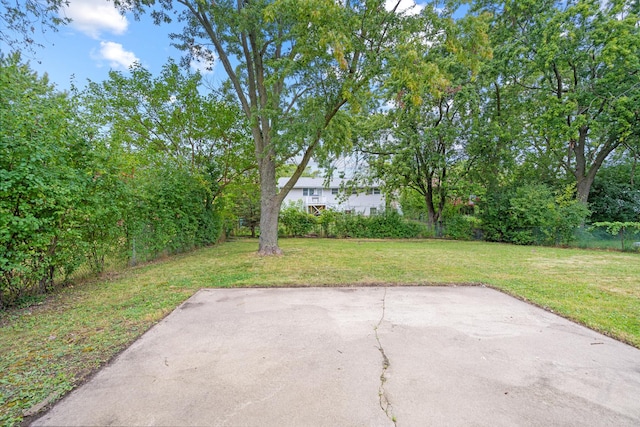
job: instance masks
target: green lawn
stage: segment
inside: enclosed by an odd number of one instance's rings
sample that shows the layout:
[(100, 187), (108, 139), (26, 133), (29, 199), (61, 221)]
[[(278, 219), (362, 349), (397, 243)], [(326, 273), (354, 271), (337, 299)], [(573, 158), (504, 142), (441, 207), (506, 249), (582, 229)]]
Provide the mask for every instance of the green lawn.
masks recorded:
[(271, 286), (322, 286), (392, 284), (486, 284), (541, 306), (640, 348), (640, 254), (614, 252), (517, 246), (487, 243), (437, 240), (401, 241), (311, 239), (283, 239), (280, 244), (286, 255), (274, 258), (261, 258), (256, 255), (257, 240), (240, 240), (182, 255), (125, 271), (111, 277), (63, 289), (42, 304), (26, 309), (0, 313), (0, 424), (20, 423), (24, 411), (45, 400), (55, 400), (79, 383), (197, 290), (206, 287)]

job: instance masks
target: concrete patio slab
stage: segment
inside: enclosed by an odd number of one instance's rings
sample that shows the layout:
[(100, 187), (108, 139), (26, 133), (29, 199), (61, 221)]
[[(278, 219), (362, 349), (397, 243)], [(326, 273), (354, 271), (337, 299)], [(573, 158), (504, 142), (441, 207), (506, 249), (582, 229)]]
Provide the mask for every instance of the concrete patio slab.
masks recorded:
[(92, 379), (66, 397), (32, 425), (39, 426), (147, 425), (232, 426), (361, 426), (472, 425), (482, 426), (545, 425), (581, 426), (590, 425), (640, 426), (640, 351), (492, 289), (480, 287), (371, 287), (365, 288), (221, 289), (200, 291), (144, 335)]

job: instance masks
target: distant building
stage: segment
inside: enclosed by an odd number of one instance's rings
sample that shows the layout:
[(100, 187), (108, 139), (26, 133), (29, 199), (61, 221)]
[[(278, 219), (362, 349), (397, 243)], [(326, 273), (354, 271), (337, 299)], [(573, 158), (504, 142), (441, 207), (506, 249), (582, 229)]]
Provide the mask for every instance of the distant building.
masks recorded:
[[(290, 202), (297, 203), (301, 201), (304, 208), (309, 214), (318, 215), (325, 209), (331, 209), (347, 213), (370, 215), (374, 215), (384, 210), (385, 206), (385, 199), (379, 187), (361, 188), (349, 195), (345, 194), (344, 180), (331, 180), (326, 187), (324, 178), (316, 178), (300, 177), (283, 202), (283, 207)], [(279, 178), (278, 187), (280, 191), (290, 178)]]

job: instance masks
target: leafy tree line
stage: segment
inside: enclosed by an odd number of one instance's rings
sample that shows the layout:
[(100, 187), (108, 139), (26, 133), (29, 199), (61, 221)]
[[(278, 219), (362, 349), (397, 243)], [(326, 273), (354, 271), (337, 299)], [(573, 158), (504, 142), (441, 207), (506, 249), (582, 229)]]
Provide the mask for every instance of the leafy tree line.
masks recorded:
[[(245, 122), (250, 146), (239, 142), (226, 153), (250, 152), (260, 189), (260, 254), (277, 254), (278, 217), (282, 202), (312, 158), (330, 169), (333, 157), (358, 151), (368, 162), (371, 174), (383, 179), (392, 188), (416, 192), (423, 200), (429, 227), (443, 223), (449, 205), (474, 193), (482, 205), (513, 186), (543, 184), (556, 196), (573, 184), (576, 200), (587, 204), (599, 171), (615, 157), (638, 153), (640, 128), (640, 67), (639, 4), (637, 0), (574, 0), (570, 1), (460, 0), (432, 1), (420, 9), (401, 9), (401, 2), (312, 0), (303, 2), (287, 0), (241, 2), (180, 0), (114, 0), (124, 12), (149, 13), (158, 25), (177, 20), (183, 28), (171, 38), (185, 53), (185, 63), (194, 57), (206, 60), (215, 58), (226, 74), (225, 95)], [(195, 163), (197, 134), (180, 141), (177, 131), (148, 136), (151, 121), (137, 123), (130, 138), (147, 137), (174, 154), (191, 151)], [(49, 0), (39, 9), (7, 9), (3, 19), (16, 18), (14, 27), (32, 14), (45, 24), (55, 22), (48, 13), (63, 3)], [(276, 187), (276, 171), (288, 161), (296, 166), (281, 192)], [(118, 105), (127, 115), (125, 94)], [(178, 120), (159, 112), (156, 119)]]
[(0, 58), (0, 244), (0, 308), (33, 294), (47, 292), (56, 282), (65, 280), (82, 265), (100, 273), (108, 261), (135, 263), (213, 243), (220, 238), (224, 225), (224, 205), (234, 203), (232, 197), (220, 198), (221, 189), (234, 180), (232, 176), (249, 168), (237, 158), (244, 128), (232, 107), (217, 99), (198, 95), (199, 75), (182, 75), (175, 64), (168, 64), (155, 80), (142, 68), (133, 69), (130, 78), (113, 72), (107, 82), (91, 85), (82, 93), (67, 94), (56, 91), (46, 78), (38, 76), (15, 54)]
[(470, 212), (467, 200), (473, 199), (478, 226), (486, 239), (518, 243), (547, 242), (565, 243), (572, 238), (570, 232), (590, 218), (595, 221), (617, 217), (636, 222), (640, 217), (636, 168), (640, 141), (640, 32), (640, 4), (636, 1), (599, 2), (591, 0), (559, 1), (470, 1), (464, 18), (455, 18), (460, 2), (427, 5), (421, 15), (423, 32), (404, 43), (381, 91), (384, 106), (365, 113), (357, 150), (371, 166), (362, 179), (381, 178), (393, 190), (399, 189), (405, 210), (437, 229), (446, 223), (462, 222), (456, 217)]
[[(350, 112), (358, 109), (370, 97), (370, 89), (381, 75), (385, 61), (393, 53), (399, 33), (406, 32), (402, 15), (396, 12), (401, 0), (392, 8), (386, 7), (384, 0), (336, 2), (332, 0), (293, 1), (287, 0), (232, 1), (206, 2), (195, 0), (145, 0), (117, 1), (125, 11), (133, 9), (138, 14), (150, 12), (158, 25), (175, 20), (183, 24), (183, 32), (171, 35), (188, 55), (206, 59), (217, 57), (229, 80), (229, 86), (250, 128), (260, 185), (260, 231), (259, 254), (272, 255), (281, 253), (277, 243), (279, 211), (284, 198), (302, 174), (312, 157), (321, 160), (348, 152), (350, 145)], [(296, 167), (290, 179), (279, 191), (276, 181), (277, 167), (288, 161), (295, 161)]]
[[(563, 244), (571, 239), (571, 230), (588, 220), (589, 208), (594, 221), (638, 222), (638, 161), (640, 149), (640, 3), (628, 0), (514, 1), (431, 2), (421, 10), (400, 10), (400, 2), (368, 1), (361, 2), (307, 1), (207, 2), (184, 0), (114, 2), (137, 14), (149, 12), (159, 25), (177, 17), (183, 31), (172, 36), (187, 58), (217, 59), (229, 78), (221, 87), (204, 91), (200, 75), (187, 73), (170, 60), (156, 77), (139, 65), (69, 94), (60, 93), (14, 56), (2, 57), (2, 143), (0, 205), (2, 305), (30, 290), (43, 291), (87, 262), (98, 272), (109, 258), (121, 258), (133, 263), (162, 254), (181, 251), (216, 241), (230, 223), (240, 220), (260, 236), (259, 253), (278, 254), (279, 220), (288, 234), (298, 234), (287, 222), (296, 215), (281, 210), (282, 201), (313, 158), (330, 171), (335, 156), (357, 153), (368, 164), (355, 178), (382, 180), (389, 196), (398, 192), (406, 215), (426, 220), (429, 234), (446, 226), (449, 237), (467, 238), (480, 231), (485, 239), (511, 242)], [(46, 26), (59, 24), (54, 13), (64, 2), (50, 0), (25, 11), (4, 1), (1, 17), (18, 31), (34, 17)], [(347, 236), (364, 233), (365, 219), (324, 217), (319, 227)], [(279, 191), (276, 187), (277, 170), (289, 164), (291, 180)], [(367, 220), (370, 227), (384, 231), (394, 215)], [(460, 17), (460, 3), (467, 3), (466, 13)]]

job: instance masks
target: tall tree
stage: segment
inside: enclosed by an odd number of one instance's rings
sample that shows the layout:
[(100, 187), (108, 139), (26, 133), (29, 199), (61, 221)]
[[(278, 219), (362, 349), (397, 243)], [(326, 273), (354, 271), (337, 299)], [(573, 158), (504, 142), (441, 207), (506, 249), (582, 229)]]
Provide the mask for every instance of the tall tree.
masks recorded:
[[(314, 153), (340, 154), (349, 144), (344, 108), (347, 103), (357, 107), (359, 98), (369, 92), (370, 85), (384, 59), (393, 48), (393, 41), (399, 29), (400, 15), (396, 13), (399, 1), (392, 10), (386, 10), (384, 0), (336, 2), (331, 0), (296, 1), (292, 0), (247, 0), (207, 2), (196, 0), (136, 0), (117, 2), (126, 8), (133, 4), (139, 13), (150, 9), (157, 23), (168, 22), (175, 18), (184, 24), (183, 33), (173, 35), (179, 46), (192, 56), (208, 60), (215, 58), (222, 64), (244, 114), (250, 125), (260, 178), (261, 208), (259, 253), (265, 255), (282, 253), (277, 243), (278, 215), (282, 201), (304, 170)], [(295, 158), (298, 166), (282, 190), (278, 191), (276, 180), (276, 165)]]
[(554, 177), (564, 171), (576, 184), (578, 200), (586, 203), (593, 180), (606, 158), (632, 140), (640, 115), (637, 107), (640, 103), (640, 3), (634, 0), (615, 0), (604, 2), (593, 0), (557, 1), (553, 0), (535, 1), (508, 0), (504, 1), (480, 1), (478, 10), (491, 12), (494, 16), (494, 42), (505, 71), (498, 80), (521, 87), (519, 99), (525, 107), (523, 118), (526, 133), (525, 137), (531, 148), (529, 154)]
[(488, 43), (486, 16), (475, 17), (471, 16), (455, 21), (451, 16), (451, 11), (440, 11), (432, 5), (426, 8), (416, 22), (421, 28), (409, 41), (391, 64), (390, 77), (386, 83), (393, 107), (380, 113), (377, 120), (381, 123), (376, 137), (366, 139), (361, 149), (367, 156), (375, 174), (389, 185), (413, 189), (423, 197), (427, 210), (428, 225), (434, 226), (441, 218), (450, 187), (453, 166), (462, 162), (466, 155), (464, 148), (469, 140), (472, 116), (477, 112), (474, 81), (481, 63), (491, 55)]

